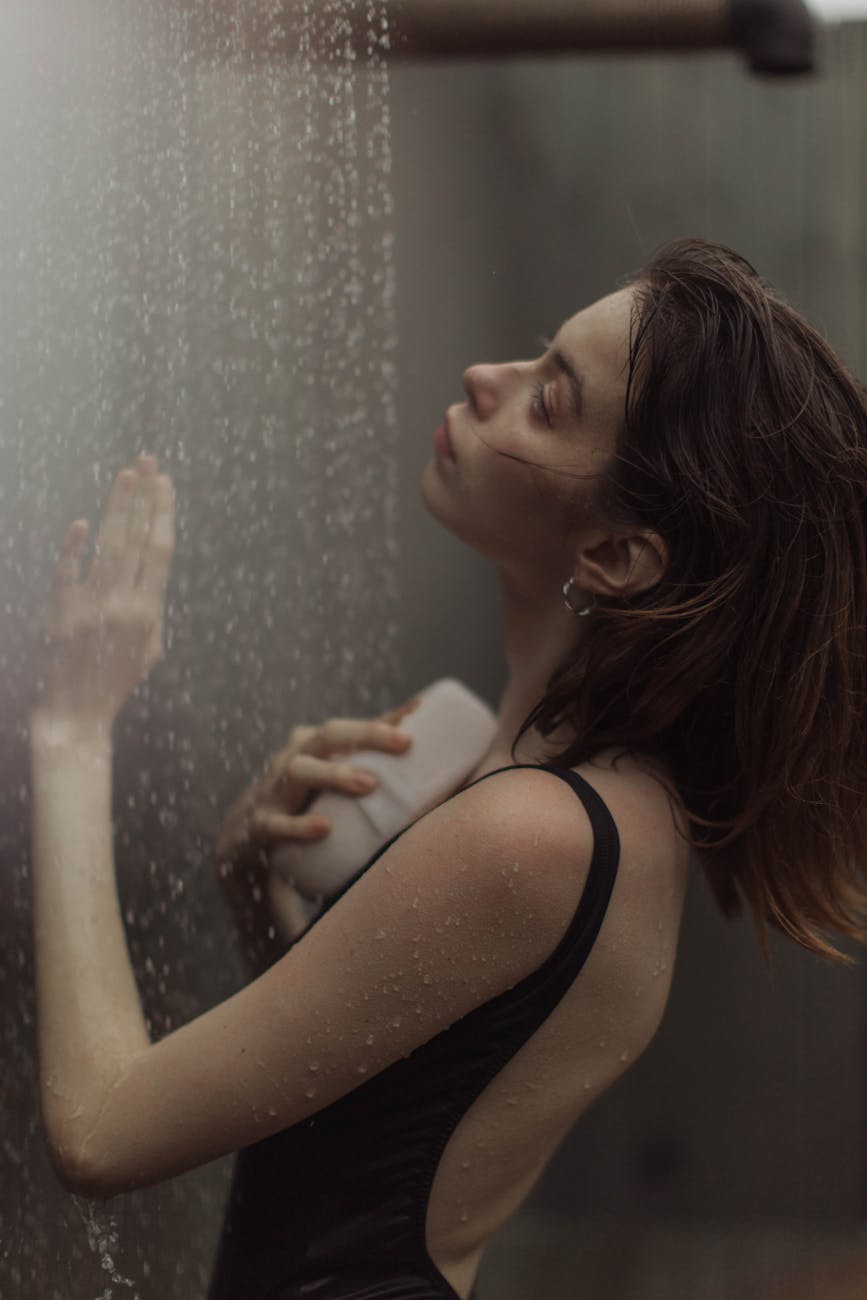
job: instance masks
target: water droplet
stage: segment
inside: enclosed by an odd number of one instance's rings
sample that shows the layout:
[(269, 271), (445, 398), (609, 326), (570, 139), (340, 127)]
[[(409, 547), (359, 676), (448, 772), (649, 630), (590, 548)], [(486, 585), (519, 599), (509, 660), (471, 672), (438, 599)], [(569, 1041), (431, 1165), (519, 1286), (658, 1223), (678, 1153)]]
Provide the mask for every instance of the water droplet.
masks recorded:
[(382, 940), (386, 938), (386, 931), (381, 929), (376, 932), (375, 937), (374, 935), (375, 940)]
[(311, 1099), (315, 1097), (316, 1091), (315, 1087), (311, 1087), (306, 1090), (305, 1095), (307, 1098)]
[(372, 1045), (374, 1041), (374, 1036), (371, 1032), (367, 1037), (365, 1041), (367, 1045)]
[(622, 1051), (619, 1058), (621, 1062), (625, 1062), (629, 1056), (629, 1052), (628, 1047)]
[(368, 1066), (363, 1063), (356, 1066), (356, 1073), (360, 1075), (366, 1074), (368, 1070)]
[(401, 1026), (402, 1020), (401, 1016), (397, 1016), (392, 1019), (391, 1023), (392, 1027), (397, 1028)]
[(463, 1212), (460, 1216), (460, 1222), (467, 1222), (469, 1217), (467, 1212)]
[(309, 1063), (308, 1068), (309, 1071), (314, 1072), (318, 1071), (319, 1067), (319, 1061), (314, 1061)]

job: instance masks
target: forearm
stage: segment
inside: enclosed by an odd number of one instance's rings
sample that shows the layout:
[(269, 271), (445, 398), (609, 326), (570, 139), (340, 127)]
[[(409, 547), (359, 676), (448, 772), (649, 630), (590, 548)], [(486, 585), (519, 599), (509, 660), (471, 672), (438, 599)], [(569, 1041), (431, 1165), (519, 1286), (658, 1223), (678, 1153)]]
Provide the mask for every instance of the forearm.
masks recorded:
[(31, 841), (40, 1095), (47, 1138), (53, 1151), (73, 1158), (93, 1127), (107, 1092), (133, 1058), (151, 1044), (129, 955), (115, 880), (111, 814), (113, 748), (110, 734), (53, 717), (33, 715), (30, 732), (32, 799)]
[(288, 936), (284, 937), (276, 925), (269, 904), (266, 871), (258, 864), (219, 863), (221, 887), (231, 910), (239, 944), (250, 972), (255, 977), (267, 970), (286, 952), (289, 941)]
[(282, 913), (276, 914), (270, 885), (267, 855), (263, 848), (252, 843), (249, 836), (250, 801), (245, 792), (233, 805), (226, 817), (217, 842), (217, 872), (221, 888), (232, 913), (239, 943), (251, 974), (255, 977), (267, 970), (284, 954), (292, 940), (292, 932), (288, 931)]

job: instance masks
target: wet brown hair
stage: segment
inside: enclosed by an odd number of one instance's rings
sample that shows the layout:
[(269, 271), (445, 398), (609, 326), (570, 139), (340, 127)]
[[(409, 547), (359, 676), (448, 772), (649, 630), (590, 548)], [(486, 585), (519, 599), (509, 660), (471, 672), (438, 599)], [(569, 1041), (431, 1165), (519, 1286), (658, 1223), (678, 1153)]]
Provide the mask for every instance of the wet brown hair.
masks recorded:
[(762, 950), (769, 960), (768, 923), (814, 953), (849, 962), (826, 938), (828, 932), (866, 941), (867, 794), (865, 609), (867, 590), (867, 391), (816, 330), (739, 255), (722, 244), (683, 238), (661, 247), (644, 269), (623, 282), (635, 286), (624, 422), (612, 461), (598, 481), (593, 503), (610, 525), (654, 530), (667, 544), (669, 561), (660, 582), (629, 598), (597, 597), (584, 645), (559, 665), (514, 743), (534, 724), (545, 739), (565, 720), (580, 739), (548, 756), (548, 762), (574, 767), (611, 745), (627, 753), (658, 753), (668, 760), (689, 818), (689, 838), (723, 913), (731, 918), (752, 907)]

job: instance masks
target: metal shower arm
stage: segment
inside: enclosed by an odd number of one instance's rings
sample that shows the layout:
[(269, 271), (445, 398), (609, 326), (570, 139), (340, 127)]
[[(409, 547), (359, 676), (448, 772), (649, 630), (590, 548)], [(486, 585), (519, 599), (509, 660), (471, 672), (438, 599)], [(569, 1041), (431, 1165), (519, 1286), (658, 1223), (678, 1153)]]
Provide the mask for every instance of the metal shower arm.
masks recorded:
[(732, 47), (742, 50), (754, 72), (779, 75), (809, 72), (814, 69), (817, 22), (803, 0), (396, 0), (388, 5), (393, 15), (393, 55), (398, 58), (475, 58), (538, 53), (660, 51)]

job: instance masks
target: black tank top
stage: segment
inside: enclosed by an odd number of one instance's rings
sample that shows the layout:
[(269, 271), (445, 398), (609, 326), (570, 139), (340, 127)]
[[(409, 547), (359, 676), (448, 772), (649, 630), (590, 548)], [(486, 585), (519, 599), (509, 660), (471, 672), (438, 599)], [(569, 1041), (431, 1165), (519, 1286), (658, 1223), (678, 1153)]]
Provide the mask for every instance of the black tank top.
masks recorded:
[[(427, 1206), (437, 1166), (451, 1134), (476, 1098), (553, 1011), (580, 972), (601, 927), (616, 877), (620, 848), (615, 822), (599, 794), (577, 773), (550, 765), (517, 764), (547, 770), (569, 782), (584, 805), (594, 833), (594, 849), (585, 888), (569, 928), (550, 956), (529, 976), (482, 1005), (320, 1112), (237, 1153), (208, 1300), (460, 1300), (427, 1253), (425, 1234)], [(390, 839), (328, 903), (330, 908), (408, 827)], [(478, 781), (513, 768), (489, 772)]]

